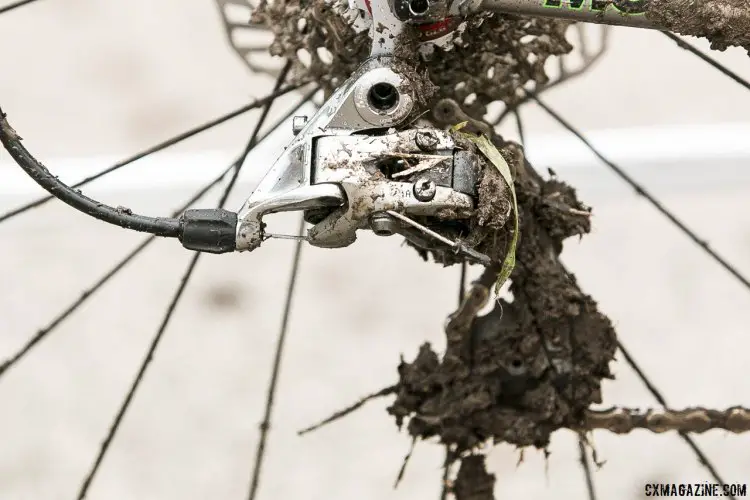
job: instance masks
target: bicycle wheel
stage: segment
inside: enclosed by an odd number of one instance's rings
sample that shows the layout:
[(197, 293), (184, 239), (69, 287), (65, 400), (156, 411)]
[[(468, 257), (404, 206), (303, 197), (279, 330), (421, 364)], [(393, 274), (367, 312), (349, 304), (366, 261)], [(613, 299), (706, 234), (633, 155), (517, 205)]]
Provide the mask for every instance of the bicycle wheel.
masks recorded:
[[(305, 248), (290, 317), (284, 264), (299, 260), (299, 245), (270, 241), (250, 255), (207, 256), (174, 295), (192, 255), (159, 239), (121, 269), (111, 267), (144, 237), (103, 224), (54, 202), (32, 210), (13, 211), (39, 196), (15, 165), (8, 175), (1, 206), (15, 216), (2, 216), (4, 274), (9, 284), (0, 300), (4, 320), (3, 359), (12, 359), (40, 331), (43, 337), (1, 374), (4, 498), (66, 498), (87, 493), (89, 498), (205, 498), (246, 496), (253, 472), (265, 391), (281, 317), (289, 333), (263, 473), (262, 494), (269, 496), (437, 497), (442, 457), (420, 444), (397, 491), (390, 490), (409, 444), (377, 402), (332, 427), (299, 439), (295, 433), (329, 412), (395, 380), (395, 352), (411, 359), (422, 341), (444, 347), (443, 316), (455, 308), (457, 270), (418, 261), (411, 250), (394, 251), (397, 241), (366, 235), (344, 252)], [(248, 84), (263, 85), (256, 97), (268, 94), (283, 65), (278, 59), (267, 77), (247, 77), (223, 45), (220, 24), (206, 21), (214, 7), (208, 2), (161, 4), (159, 14), (150, 3), (109, 6), (48, 0), (1, 15), (5, 67), (4, 112), (39, 157), (103, 153), (147, 144), (146, 137), (164, 136), (245, 101)], [(616, 323), (618, 335), (677, 408), (697, 404), (718, 408), (745, 403), (746, 384), (735, 339), (743, 332), (737, 311), (748, 299), (696, 251), (687, 251), (683, 236), (649, 215), (650, 207), (632, 200), (605, 175), (575, 163), (595, 166), (573, 140), (545, 135), (555, 126), (530, 105), (521, 108), (528, 142), (527, 157), (539, 167), (551, 166), (596, 209), (597, 230), (579, 246), (567, 244), (564, 257), (582, 285)], [(734, 87), (672, 47), (662, 34), (616, 29), (608, 45), (612, 52), (575, 85), (548, 91), (553, 107), (587, 129), (648, 123), (710, 118), (720, 109), (722, 121), (743, 120), (748, 101)], [(743, 236), (746, 175), (740, 167), (745, 153), (729, 139), (743, 136), (740, 127), (631, 128), (594, 137), (594, 142), (656, 191), (661, 202), (694, 226), (742, 270), (747, 268)], [(105, 176), (85, 191), (145, 213), (162, 214), (191, 198), (196, 185), (216, 179), (236, 159), (229, 145), (245, 142), (264, 113), (261, 105), (252, 117), (174, 156), (161, 154)], [(593, 475), (600, 497), (629, 498), (642, 492), (645, 482), (715, 482), (677, 437), (618, 436), (596, 433), (594, 443), (606, 465)], [(522, 492), (531, 497), (585, 495), (575, 435), (557, 432), (551, 445), (546, 486), (543, 463), (527, 451), (525, 464), (515, 470), (516, 452), (501, 446), (490, 454), (488, 469), (496, 474), (497, 498)], [(725, 438), (712, 432), (695, 438), (728, 484), (745, 481), (747, 436)], [(238, 206), (252, 185), (252, 166), (271, 161), (292, 134), (287, 121), (249, 157), (226, 206)], [(617, 368), (618, 379), (603, 388), (606, 403), (654, 406), (634, 374)], [(671, 93), (644, 92), (617, 75), (628, 64), (644, 68)], [(19, 45), (32, 22), (75, 57), (50, 59), (44, 45)], [(51, 170), (72, 182), (98, 172), (110, 159), (80, 162), (73, 156), (70, 169), (50, 159)], [(158, 330), (158, 349), (123, 417), (112, 424)], [(685, 110), (682, 98), (689, 94), (681, 76), (690, 70), (721, 92), (694, 94), (699, 101)], [(286, 95), (271, 107), (260, 136), (295, 106), (299, 96)], [(274, 222), (274, 233), (296, 235), (299, 220), (282, 214)], [(27, 77), (24, 89), (12, 82), (11, 67), (23, 75), (72, 78), (55, 84)], [(133, 114), (114, 104), (111, 88), (142, 110)], [(145, 70), (134, 53), (154, 54), (160, 45), (167, 50)], [(717, 152), (696, 139), (711, 131), (724, 148)], [(580, 111), (584, 104), (607, 99), (608, 113)], [(657, 47), (663, 47), (678, 69), (659, 68)], [(117, 277), (91, 294), (87, 290), (113, 268)], [(117, 427), (101, 460), (97, 460), (101, 439)], [(652, 109), (645, 118), (634, 110), (633, 96)], [(650, 145), (640, 156), (619, 142)], [(499, 126), (505, 137), (517, 137), (512, 121)], [(170, 19), (149, 30), (140, 24), (150, 19)], [(635, 58), (640, 46), (655, 52), (647, 59)], [(675, 136), (691, 147), (668, 149)], [(76, 82), (72, 62), (84, 66)], [(83, 38), (100, 41), (95, 52)], [(161, 95), (145, 91), (161, 84)], [(703, 167), (713, 158), (711, 176)]]

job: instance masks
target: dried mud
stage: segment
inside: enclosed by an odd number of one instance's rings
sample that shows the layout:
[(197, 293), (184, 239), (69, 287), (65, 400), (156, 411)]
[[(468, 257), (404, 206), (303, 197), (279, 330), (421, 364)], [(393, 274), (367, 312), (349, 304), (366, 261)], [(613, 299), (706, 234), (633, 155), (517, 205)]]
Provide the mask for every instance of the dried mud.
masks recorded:
[[(450, 489), (457, 500), (492, 500), (495, 477), (487, 472), (479, 447), (487, 441), (545, 448), (553, 431), (562, 428), (582, 428), (585, 411), (591, 404), (601, 402), (600, 382), (611, 375), (609, 364), (616, 350), (616, 337), (610, 321), (598, 311), (596, 302), (580, 290), (573, 275), (569, 274), (558, 260), (564, 239), (585, 234), (590, 231), (590, 214), (571, 187), (553, 178), (545, 180), (525, 161), (521, 147), (493, 138), (514, 172), (520, 225), (515, 268), (511, 276), (512, 299), (500, 299), (490, 313), (476, 317), (485, 302), (498, 270), (489, 268), (446, 325), (447, 350), (442, 356), (425, 343), (411, 362), (402, 360), (398, 367), (399, 383), (379, 395), (394, 393), (396, 397), (388, 412), (416, 439), (437, 438), (451, 449), (453, 458), (462, 464)], [(431, 55), (422, 55), (411, 66), (437, 86), (431, 102), (446, 98), (455, 100), (469, 117), (481, 121), (490, 102), (512, 103), (518, 100), (518, 89), (527, 82), (547, 83), (544, 65), (550, 55), (562, 55), (573, 49), (565, 39), (568, 21), (482, 14), (468, 18), (464, 33), (454, 38), (449, 50), (435, 48)], [(255, 14), (255, 21), (267, 25), (276, 35), (270, 52), (296, 60), (296, 76), (317, 80), (329, 91), (344, 81), (368, 55), (370, 43), (366, 30), (358, 33), (340, 16), (345, 2), (285, 0), (266, 4)], [(512, 236), (510, 192), (494, 166), (486, 165), (478, 186), (478, 206), (470, 221), (465, 243), (500, 262)], [(447, 252), (440, 255), (421, 253), (447, 265), (457, 262), (457, 256)], [(305, 50), (311, 61), (305, 65), (296, 55)], [(346, 414), (349, 410), (334, 415), (328, 422)]]
[(454, 486), (452, 488), (456, 500), (483, 500), (489, 498), (493, 498), (493, 492), (495, 481), (495, 476), (487, 472), (485, 463), (483, 457), (478, 455), (474, 455), (465, 458), (462, 462), (458, 472)]
[(692, 0), (649, 0), (646, 12), (647, 18), (661, 27), (682, 35), (705, 37), (711, 42), (711, 48), (717, 50), (724, 50), (730, 46), (741, 46), (750, 52), (750, 0), (713, 0), (702, 2), (696, 2)]
[[(400, 360), (397, 383), (365, 398), (350, 407), (301, 432), (309, 432), (360, 408), (366, 401), (387, 395), (396, 395), (388, 410), (400, 429), (405, 428), (415, 441), (436, 438), (450, 450), (451, 462), (461, 462), (457, 478), (447, 486), (457, 500), (493, 500), (494, 476), (486, 471), (481, 448), (488, 443), (507, 443), (520, 447), (547, 448), (552, 433), (564, 427), (580, 432), (587, 427), (587, 409), (593, 404), (602, 402), (601, 379), (612, 378), (609, 366), (618, 345), (611, 321), (599, 311), (595, 300), (584, 293), (559, 260), (565, 238), (584, 236), (591, 228), (591, 210), (579, 201), (574, 189), (554, 176), (542, 178), (525, 159), (522, 148), (495, 135), (493, 141), (512, 169), (518, 204), (519, 232), (515, 267), (510, 277), (510, 296), (499, 298), (489, 313), (477, 316), (488, 301), (500, 264), (487, 268), (478, 281), (472, 285), (465, 299), (445, 325), (446, 351), (441, 355), (428, 343), (423, 344), (412, 361)], [(512, 233), (508, 223), (509, 193), (493, 166), (485, 164), (477, 210), (472, 214), (472, 238), (499, 263), (503, 259)], [(445, 265), (445, 254), (424, 253)]]
[[(507, 185), (497, 169), (485, 159), (473, 143), (454, 133), (454, 138), (459, 149), (473, 151), (480, 160), (481, 173), (477, 185), (478, 198), (476, 208), (469, 215), (468, 219), (463, 219), (452, 211), (445, 211), (438, 214), (438, 219), (453, 220), (461, 219), (464, 224), (454, 225), (444, 225), (431, 223), (429, 219), (417, 218), (418, 221), (445, 237), (453, 241), (460, 240), (462, 244), (490, 257), (494, 262), (500, 262), (506, 254), (512, 235), (512, 197)], [(444, 266), (451, 266), (465, 261), (463, 255), (443, 246), (438, 249), (427, 250), (405, 239), (405, 245), (415, 250), (423, 260), (431, 260)]]
[[(590, 230), (589, 209), (579, 202), (573, 188), (554, 178), (542, 179), (523, 158), (519, 146), (499, 143), (505, 158), (515, 166), (520, 227), (516, 266), (511, 278), (512, 299), (501, 298), (490, 313), (480, 317), (474, 316), (486, 301), (497, 271), (489, 269), (446, 326), (447, 348), (442, 358), (429, 344), (423, 344), (413, 362), (402, 361), (398, 368), (399, 379), (395, 400), (388, 410), (400, 427), (405, 424), (409, 434), (418, 439), (438, 438), (458, 455), (471, 453), (487, 442), (546, 448), (554, 430), (562, 428), (583, 429), (584, 411), (593, 403), (601, 403), (601, 379), (612, 377), (609, 366), (616, 349), (616, 335), (610, 322), (598, 309), (595, 301), (581, 291), (574, 278), (558, 260), (564, 239), (585, 234)], [(477, 472), (467, 473), (468, 477), (481, 476), (482, 480), (464, 480), (460, 472), (453, 487), (455, 496), (473, 500), (493, 499), (491, 489), (478, 486), (493, 481)], [(477, 468), (475, 454), (462, 460), (462, 467)]]

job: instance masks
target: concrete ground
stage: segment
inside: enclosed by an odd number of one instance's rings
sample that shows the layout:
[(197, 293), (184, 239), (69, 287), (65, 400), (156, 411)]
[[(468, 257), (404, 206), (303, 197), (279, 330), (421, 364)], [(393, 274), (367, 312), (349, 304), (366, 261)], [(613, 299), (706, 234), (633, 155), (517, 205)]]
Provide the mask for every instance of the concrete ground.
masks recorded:
[[(442, 452), (434, 443), (419, 443), (399, 489), (391, 488), (410, 441), (384, 412), (387, 400), (375, 402), (340, 423), (300, 439), (295, 431), (395, 380), (399, 354), (411, 358), (425, 339), (440, 347), (442, 321), (455, 305), (458, 271), (423, 263), (396, 239), (364, 235), (350, 248), (333, 251), (304, 247), (260, 498), (435, 499), (438, 494)], [(45, 0), (0, 19), (0, 103), (31, 149), (65, 180), (75, 180), (141, 148), (233, 108), (266, 91), (270, 80), (250, 76), (227, 47), (211, 0), (100, 2), (89, 0)], [(290, 241), (271, 241), (252, 254), (203, 257), (90, 492), (91, 499), (143, 500), (244, 498), (246, 494), (293, 248)], [(524, 111), (531, 160), (541, 168), (553, 166), (595, 210), (595, 229), (589, 237), (566, 244), (565, 261), (616, 324), (620, 337), (674, 407), (750, 405), (750, 381), (746, 367), (748, 292), (536, 109)], [(549, 93), (548, 102), (577, 125), (595, 135), (598, 143), (743, 272), (750, 275), (750, 178), (746, 142), (750, 102), (744, 90), (657, 34), (617, 28), (608, 57), (576, 84)], [(158, 241), (57, 329), (30, 356), (0, 378), (0, 500), (72, 499), (144, 354), (190, 256), (172, 241)], [(143, 238), (92, 220), (59, 204), (52, 203), (0, 226), (0, 357), (5, 358), (60, 312)], [(143, 213), (162, 214), (178, 205), (233, 157), (256, 117), (252, 115), (112, 177), (86, 192)], [(628, 437), (595, 433), (595, 445), (605, 464), (593, 477), (602, 499), (637, 499), (647, 482), (694, 482), (711, 480), (678, 437), (640, 432)], [(539, 453), (529, 451), (518, 467), (516, 451), (501, 446), (489, 452), (499, 499), (586, 498), (574, 435), (557, 433), (547, 465)], [(729, 483), (750, 483), (750, 438), (714, 431), (696, 438)], [(633, 372), (618, 359), (615, 381), (604, 385), (605, 403), (646, 408), (655, 403)], [(0, 213), (41, 194), (2, 153), (0, 157)], [(277, 154), (291, 133), (286, 126), (247, 163), (258, 170)], [(748, 78), (747, 57), (738, 50), (718, 56)], [(273, 231), (294, 233), (297, 219), (281, 215)], [(238, 206), (250, 188), (250, 173), (229, 206)], [(628, 148), (617, 138), (640, 138)]]

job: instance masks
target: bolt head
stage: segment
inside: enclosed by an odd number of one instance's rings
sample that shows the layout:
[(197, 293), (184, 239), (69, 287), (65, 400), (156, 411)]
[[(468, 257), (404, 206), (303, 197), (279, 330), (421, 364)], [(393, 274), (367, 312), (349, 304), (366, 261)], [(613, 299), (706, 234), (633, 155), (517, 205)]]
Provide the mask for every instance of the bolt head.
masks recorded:
[(381, 236), (389, 236), (395, 234), (394, 227), (394, 221), (389, 216), (378, 214), (375, 215), (370, 218), (370, 225), (371, 229), (376, 235)]
[(305, 126), (307, 124), (308, 118), (307, 116), (297, 115), (299, 116), (294, 116), (292, 122), (292, 126), (293, 134), (297, 135)]
[(430, 201), (435, 198), (437, 186), (436, 183), (432, 180), (426, 177), (421, 177), (416, 180), (413, 186), (413, 191), (415, 196), (419, 201), (426, 202)]
[(439, 141), (436, 135), (428, 131), (417, 131), (415, 138), (415, 142), (419, 148), (425, 151), (433, 151), (437, 146)]

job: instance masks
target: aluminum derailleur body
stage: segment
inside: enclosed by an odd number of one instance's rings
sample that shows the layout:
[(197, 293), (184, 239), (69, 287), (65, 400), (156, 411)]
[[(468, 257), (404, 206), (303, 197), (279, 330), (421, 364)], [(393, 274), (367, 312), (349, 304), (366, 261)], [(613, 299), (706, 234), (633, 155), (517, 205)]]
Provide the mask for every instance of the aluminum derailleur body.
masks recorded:
[(413, 219), (439, 220), (447, 218), (468, 218), (474, 209), (480, 162), (474, 153), (458, 149), (451, 134), (435, 128), (419, 128), (397, 131), (393, 127), (403, 122), (413, 112), (414, 98), (409, 91), (416, 86), (390, 67), (391, 57), (376, 57), (369, 60), (342, 86), (335, 92), (313, 117), (299, 128), (295, 138), (277, 161), (272, 165), (238, 213), (236, 248), (241, 251), (254, 250), (265, 238), (263, 217), (267, 214), (288, 211), (303, 211), (308, 222), (312, 224), (305, 239), (314, 246), (329, 248), (345, 247), (355, 242), (357, 230), (370, 229), (381, 235), (399, 233), (416, 244), (430, 238), (430, 232)]

